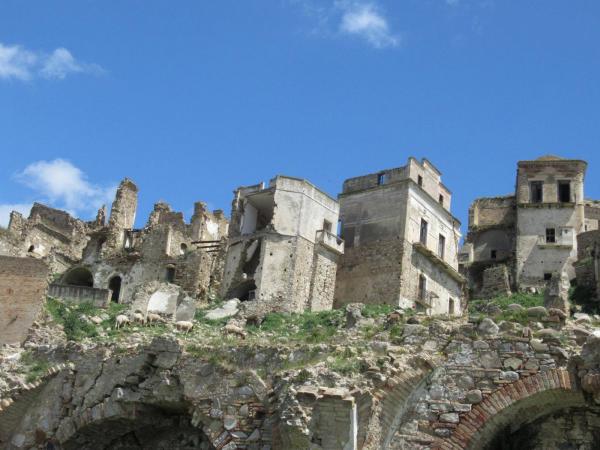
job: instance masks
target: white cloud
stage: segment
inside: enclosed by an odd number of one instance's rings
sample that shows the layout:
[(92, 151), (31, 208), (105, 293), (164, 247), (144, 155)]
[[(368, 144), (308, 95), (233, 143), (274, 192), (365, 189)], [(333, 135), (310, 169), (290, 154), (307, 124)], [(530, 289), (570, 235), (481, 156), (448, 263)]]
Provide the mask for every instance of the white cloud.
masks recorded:
[(70, 162), (62, 159), (57, 159), (50, 161), (38, 161), (27, 166), (17, 177), (19, 181), (36, 191), (54, 205), (75, 212), (92, 212), (103, 204), (110, 202), (114, 194), (115, 187), (101, 187), (90, 183), (84, 173)]
[(90, 64), (77, 61), (69, 50), (61, 47), (48, 54), (28, 50), (18, 45), (8, 46), (0, 43), (0, 79), (14, 79), (26, 81), (38, 76), (50, 79), (63, 79), (68, 75), (78, 73), (100, 74), (104, 72), (102, 68), (96, 64)]
[(33, 204), (21, 203), (15, 204), (0, 204), (0, 226), (7, 227), (10, 219), (10, 213), (13, 211), (21, 212), (20, 213), (27, 217), (29, 215), (32, 205)]
[(397, 47), (401, 42), (400, 36), (392, 32), (387, 18), (375, 0), (334, 0), (330, 2), (315, 2), (311, 0), (288, 0), (293, 4), (299, 6), (304, 14), (315, 23), (315, 27), (310, 34), (322, 37), (330, 37), (351, 36), (363, 39), (372, 46), (376, 48)]
[[(55, 159), (50, 161), (38, 161), (29, 165), (21, 172), (16, 175), (15, 179), (33, 190), (35, 200), (53, 207), (66, 210), (73, 215), (86, 218), (92, 218), (99, 207), (105, 204), (110, 205), (115, 195), (116, 186), (99, 186), (91, 183), (83, 172), (69, 161), (61, 159)], [(7, 203), (0, 205), (0, 225), (4, 226), (8, 224), (10, 212), (16, 210), (28, 216), (32, 203)]]
[(352, 3), (343, 2), (337, 4), (342, 8), (343, 12), (340, 25), (340, 31), (344, 33), (355, 35), (365, 39), (373, 46), (377, 48), (392, 47), (399, 45), (400, 41), (398, 36), (392, 34), (386, 18), (373, 3), (352, 2)]
[(29, 80), (32, 76), (32, 69), (36, 64), (38, 59), (35, 54), (26, 50), (20, 46), (6, 46), (0, 43), (0, 78), (8, 79), (13, 78), (21, 80)]

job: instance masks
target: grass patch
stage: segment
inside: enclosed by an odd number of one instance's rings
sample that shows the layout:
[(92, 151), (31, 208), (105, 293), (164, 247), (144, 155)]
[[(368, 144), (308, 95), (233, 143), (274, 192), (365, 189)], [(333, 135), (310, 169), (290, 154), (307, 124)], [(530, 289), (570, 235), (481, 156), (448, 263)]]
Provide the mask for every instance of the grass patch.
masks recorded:
[(329, 361), (327, 365), (329, 369), (342, 375), (347, 376), (354, 375), (366, 370), (365, 363), (361, 360), (353, 356), (340, 355), (334, 357), (333, 360)]
[(99, 314), (101, 310), (90, 303), (85, 303), (68, 305), (56, 299), (48, 298), (46, 304), (46, 308), (55, 321), (62, 325), (68, 340), (79, 341), (86, 338), (98, 337), (98, 331), (95, 325), (86, 321), (81, 319), (82, 315), (90, 316)]
[(292, 340), (309, 343), (319, 343), (324, 342), (332, 338), (343, 325), (344, 321), (342, 310), (332, 310), (331, 311), (307, 312), (300, 314), (294, 314), (274, 313), (268, 314), (260, 325), (247, 325), (247, 329), (253, 334), (262, 333), (271, 333), (277, 336), (286, 337)]
[(469, 314), (476, 314), (486, 310), (484, 308), (494, 305), (505, 311), (510, 304), (518, 304), (526, 308), (537, 306), (544, 306), (544, 294), (515, 293), (509, 296), (501, 296), (486, 300), (471, 300), (469, 303)]
[(21, 357), (21, 361), (26, 367), (26, 377), (25, 379), (27, 383), (31, 383), (39, 379), (45, 374), (49, 367), (49, 363), (45, 360), (40, 359), (36, 359), (31, 352), (24, 352)]
[(392, 305), (379, 304), (367, 304), (369, 305), (364, 305), (361, 311), (362, 316), (368, 318), (374, 318), (382, 316), (386, 316), (396, 309)]

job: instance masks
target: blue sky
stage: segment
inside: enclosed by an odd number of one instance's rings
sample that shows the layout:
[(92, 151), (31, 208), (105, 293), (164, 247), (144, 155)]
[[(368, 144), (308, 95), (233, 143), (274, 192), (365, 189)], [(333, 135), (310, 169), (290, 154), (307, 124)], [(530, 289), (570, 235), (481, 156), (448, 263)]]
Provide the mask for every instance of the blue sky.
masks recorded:
[(544, 0), (363, 0), (329, 1), (297, 0), (213, 1), (95, 0), (48, 1), (2, 0), (0, 8), (0, 221), (5, 224), (9, 208), (26, 209), (34, 201), (44, 201), (89, 219), (100, 204), (107, 201), (119, 180), (127, 175), (140, 186), (138, 225), (143, 225), (154, 201), (165, 200), (189, 218), (194, 200), (202, 200), (229, 213), (234, 187), (266, 180), (279, 173), (306, 178), (335, 196), (345, 178), (405, 164), (407, 156), (428, 157), (443, 173), (443, 181), (454, 193), (453, 211), (466, 228), (468, 206), (475, 197), (510, 193), (514, 189), (516, 161), (549, 154), (589, 160), (585, 195), (600, 199), (600, 2)]

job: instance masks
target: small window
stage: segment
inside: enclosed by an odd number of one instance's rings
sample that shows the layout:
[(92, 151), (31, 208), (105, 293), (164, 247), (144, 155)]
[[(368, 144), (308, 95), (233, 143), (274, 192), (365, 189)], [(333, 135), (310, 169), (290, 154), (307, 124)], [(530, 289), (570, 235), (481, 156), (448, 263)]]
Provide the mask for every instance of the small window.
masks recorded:
[(28, 248), (28, 253), (33, 253), (35, 249), (35, 247), (36, 246), (32, 245)]
[(542, 203), (543, 201), (543, 182), (539, 181), (534, 181), (536, 182), (531, 182), (530, 187), (530, 199), (531, 203)]
[(571, 200), (570, 187), (570, 182), (568, 181), (559, 181), (558, 184), (558, 201), (564, 203), (570, 202)]
[(328, 231), (326, 232), (331, 232), (332, 224), (332, 223), (326, 220), (324, 220), (323, 225), (323, 230)]
[(424, 245), (428, 244), (427, 243), (428, 225), (428, 223), (424, 219), (421, 219), (420, 234), (420, 242)]
[(448, 310), (448, 314), (451, 316), (455, 314), (455, 303), (454, 299), (450, 298), (449, 299)]
[(379, 185), (383, 185), (385, 182), (385, 173), (379, 173), (377, 177), (377, 184)]
[(438, 256), (442, 259), (444, 258), (445, 252), (445, 236), (444, 236), (440, 234), (439, 236), (438, 245)]
[(181, 243), (180, 248), (180, 255), (185, 255), (187, 251), (187, 245), (185, 243)]
[(439, 197), (439, 203), (442, 205), (444, 205), (444, 196), (440, 194)]
[(423, 177), (420, 175), (418, 175), (418, 185), (422, 187), (423, 185)]
[(552, 273), (544, 273), (544, 280), (547, 281), (551, 280), (552, 278)]
[(556, 243), (556, 232), (554, 228), (547, 228), (546, 231), (546, 243)]
[(420, 273), (418, 283), (418, 298), (421, 300), (425, 300), (426, 296), (426, 284), (427, 286), (426, 277)]
[(497, 259), (497, 250), (493, 249), (492, 249), (490, 253), (490, 258), (494, 260)]

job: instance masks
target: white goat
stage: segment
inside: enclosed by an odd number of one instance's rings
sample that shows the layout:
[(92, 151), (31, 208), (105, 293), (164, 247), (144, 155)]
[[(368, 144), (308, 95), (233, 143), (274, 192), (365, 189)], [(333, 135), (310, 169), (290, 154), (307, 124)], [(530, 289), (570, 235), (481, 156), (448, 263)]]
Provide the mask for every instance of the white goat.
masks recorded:
[(130, 324), (131, 322), (129, 318), (125, 315), (117, 315), (116, 317), (115, 328), (118, 329), (127, 324)]
[(175, 326), (178, 330), (183, 331), (187, 334), (188, 332), (192, 330), (193, 326), (193, 323), (188, 321), (176, 321)]

